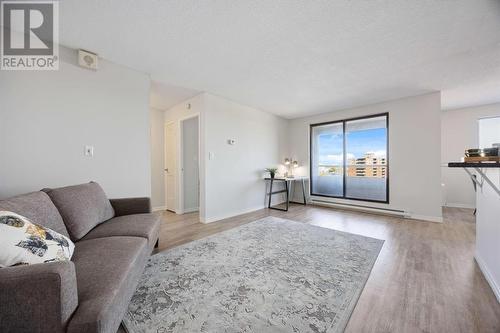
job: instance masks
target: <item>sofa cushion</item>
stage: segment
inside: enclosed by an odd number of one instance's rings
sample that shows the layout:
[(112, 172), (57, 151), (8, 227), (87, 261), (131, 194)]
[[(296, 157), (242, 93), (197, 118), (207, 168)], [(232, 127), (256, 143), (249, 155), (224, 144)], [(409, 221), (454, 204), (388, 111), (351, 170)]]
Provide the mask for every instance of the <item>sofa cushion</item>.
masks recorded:
[(114, 215), (114, 210), (100, 185), (94, 182), (90, 183), (53, 189), (43, 189), (48, 194), (59, 211), (67, 228), (71, 238), (74, 241), (78, 240), (84, 236), (97, 225), (107, 220), (111, 219)]
[(146, 239), (139, 237), (109, 237), (77, 241), (72, 261), (75, 265), (77, 280), (79, 304), (68, 325), (68, 332), (73, 333), (103, 332), (116, 333), (122, 319), (127, 309), (145, 265), (148, 252)]
[(0, 267), (7, 267), (17, 265), (27, 265), (70, 260), (73, 253), (74, 245), (67, 237), (56, 232), (50, 229), (33, 223), (25, 217), (9, 211), (0, 211)]
[(69, 235), (68, 231), (59, 212), (47, 194), (43, 192), (39, 191), (15, 197), (0, 201), (0, 210), (9, 211), (16, 213), (25, 217), (32, 221), (34, 223), (51, 229), (63, 235), (68, 237)]
[(133, 236), (146, 238), (148, 241), (148, 247), (151, 249), (158, 238), (161, 220), (161, 217), (157, 214), (136, 214), (134, 215), (128, 215), (115, 217), (99, 225), (89, 232), (82, 240), (84, 240), (114, 236)]

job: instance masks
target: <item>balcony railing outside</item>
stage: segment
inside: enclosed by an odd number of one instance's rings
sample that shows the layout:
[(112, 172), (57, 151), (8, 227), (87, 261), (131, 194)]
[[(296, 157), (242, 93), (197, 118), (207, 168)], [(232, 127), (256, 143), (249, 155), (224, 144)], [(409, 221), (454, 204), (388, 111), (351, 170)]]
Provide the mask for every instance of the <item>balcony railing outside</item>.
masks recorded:
[[(376, 164), (374, 165), (348, 165), (348, 173), (346, 176), (346, 197), (382, 201), (386, 199), (387, 165), (383, 164)], [(344, 167), (340, 165), (324, 164), (318, 165), (318, 175), (313, 178), (314, 189), (313, 193), (329, 196), (343, 196), (343, 187), (344, 185), (343, 178)], [(372, 169), (371, 176), (356, 174), (356, 169)]]

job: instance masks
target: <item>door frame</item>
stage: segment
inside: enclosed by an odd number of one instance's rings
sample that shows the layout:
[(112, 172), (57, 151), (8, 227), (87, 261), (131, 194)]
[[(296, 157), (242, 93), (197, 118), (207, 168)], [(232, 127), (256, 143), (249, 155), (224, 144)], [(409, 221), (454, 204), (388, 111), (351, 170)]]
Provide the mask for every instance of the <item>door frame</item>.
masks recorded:
[(178, 179), (177, 183), (178, 185), (177, 190), (178, 201), (177, 214), (189, 213), (191, 211), (185, 211), (184, 206), (184, 167), (183, 130), (183, 122), (193, 118), (197, 118), (198, 126), (198, 211), (200, 210), (201, 202), (201, 195), (200, 172), (201, 142), (201, 132), (200, 113), (195, 113), (188, 116), (183, 117), (178, 119), (177, 130), (178, 135), (177, 146), (177, 173)]
[[(164, 163), (163, 174), (164, 172), (164, 180), (165, 202), (165, 210), (169, 210), (168, 203), (168, 183), (166, 171), (167, 163), (167, 127), (174, 124), (174, 129), (177, 130), (175, 125), (175, 121), (165, 121), (164, 124)], [(175, 192), (173, 212), (178, 213), (178, 206), (177, 202), (178, 202), (177, 184), (178, 170), (175, 171), (174, 178), (174, 194)], [(178, 152), (176, 151), (174, 153), (174, 158), (177, 159)], [(175, 139), (178, 133), (174, 133), (174, 137)], [(175, 163), (177, 169), (177, 161), (174, 161), (174, 165)], [(175, 148), (178, 149), (176, 144), (174, 144)]]

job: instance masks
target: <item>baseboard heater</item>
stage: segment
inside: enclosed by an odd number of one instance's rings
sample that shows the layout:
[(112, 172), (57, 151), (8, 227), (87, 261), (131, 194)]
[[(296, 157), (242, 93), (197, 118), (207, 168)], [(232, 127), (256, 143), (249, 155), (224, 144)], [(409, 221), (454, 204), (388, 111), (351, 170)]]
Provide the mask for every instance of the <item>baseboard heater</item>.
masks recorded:
[(410, 218), (410, 214), (402, 210), (383, 208), (372, 207), (368, 206), (355, 204), (345, 203), (339, 203), (328, 201), (317, 199), (311, 199), (311, 203), (321, 206), (330, 207), (334, 207), (352, 210), (367, 212), (385, 215), (389, 215), (398, 216), (406, 218)]

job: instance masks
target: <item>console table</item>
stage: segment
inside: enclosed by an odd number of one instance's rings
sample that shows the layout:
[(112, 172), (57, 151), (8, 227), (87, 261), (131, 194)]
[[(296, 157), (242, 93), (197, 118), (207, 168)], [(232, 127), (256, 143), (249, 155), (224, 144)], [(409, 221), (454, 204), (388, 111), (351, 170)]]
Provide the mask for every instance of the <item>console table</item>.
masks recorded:
[[(289, 207), (289, 203), (294, 203), (306, 205), (307, 204), (305, 186), (305, 182), (309, 177), (292, 177), (294, 178), (286, 177), (278, 177), (272, 178), (268, 177), (264, 180), (270, 182), (269, 192), (266, 191), (266, 195), (270, 196), (269, 197), (268, 202), (268, 208), (271, 209), (283, 211), (288, 211)], [(285, 192), (286, 196), (286, 208), (284, 209), (271, 206), (272, 199), (272, 195), (280, 194)], [(303, 201), (301, 202), (290, 201), (290, 197), (294, 196), (296, 186), (296, 182), (300, 182), (302, 193)], [(275, 182), (282, 183), (284, 184), (284, 190), (273, 191), (273, 186)]]

